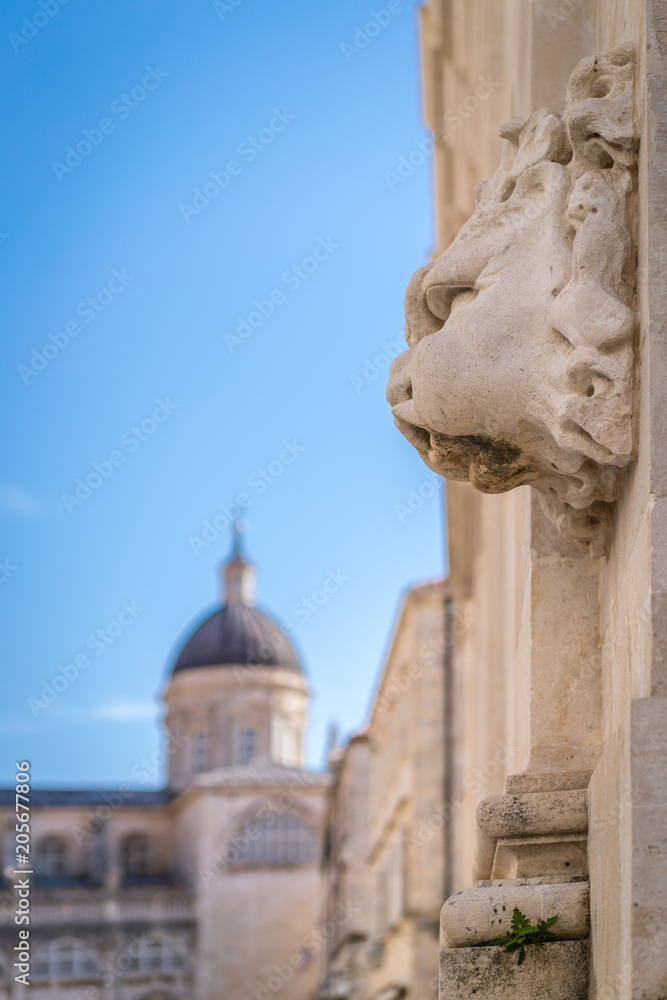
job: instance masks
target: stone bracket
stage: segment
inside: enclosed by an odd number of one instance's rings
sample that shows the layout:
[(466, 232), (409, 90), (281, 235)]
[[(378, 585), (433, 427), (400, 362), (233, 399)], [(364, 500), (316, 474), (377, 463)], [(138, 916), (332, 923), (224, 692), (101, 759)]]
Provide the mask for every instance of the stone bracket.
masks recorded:
[(440, 952), (440, 1000), (494, 1000), (506, 1000), (510, 997), (516, 1000), (588, 1000), (589, 952), (587, 940), (556, 941), (542, 946), (528, 946), (524, 963), (519, 967), (516, 953), (505, 954), (499, 947), (482, 947), (447, 949)]
[(464, 948), (482, 944), (509, 931), (513, 908), (518, 907), (534, 924), (558, 913), (558, 918), (551, 931), (563, 940), (576, 940), (588, 937), (590, 926), (590, 886), (586, 880), (558, 878), (554, 882), (539, 878), (480, 882), (474, 888), (460, 892), (447, 900), (441, 911), (441, 927), (443, 941), (453, 947)]

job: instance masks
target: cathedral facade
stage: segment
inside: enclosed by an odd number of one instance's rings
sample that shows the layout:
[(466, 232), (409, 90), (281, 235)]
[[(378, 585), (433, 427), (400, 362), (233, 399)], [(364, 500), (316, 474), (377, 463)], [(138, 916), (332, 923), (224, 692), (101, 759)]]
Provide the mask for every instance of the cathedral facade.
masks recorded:
[(252, 604), (252, 568), (236, 549), (224, 570), (224, 597), (221, 607), (195, 630), (178, 655), (164, 695), (167, 708), (164, 754), (168, 760), (168, 787), (152, 792), (125, 785), (111, 791), (32, 790), (30, 803), (33, 880), (30, 914), (30, 986), (15, 983), (13, 950), (17, 938), (14, 920), (14, 789), (0, 792), (4, 855), (4, 894), (0, 931), (0, 998), (34, 996), (42, 1000), (217, 1000), (222, 996), (248, 1000), (305, 1000), (314, 989), (321, 936), (317, 929), (321, 827), (327, 778), (303, 768), (303, 745), (309, 690), (296, 653), (280, 628)]

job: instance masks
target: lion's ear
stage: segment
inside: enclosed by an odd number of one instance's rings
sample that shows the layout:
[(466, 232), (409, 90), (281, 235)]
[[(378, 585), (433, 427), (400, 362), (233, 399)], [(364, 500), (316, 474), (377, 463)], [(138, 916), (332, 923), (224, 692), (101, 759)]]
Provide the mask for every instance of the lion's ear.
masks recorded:
[(527, 120), (514, 119), (502, 127), (500, 134), (509, 141), (505, 150), (509, 152), (504, 163), (500, 165), (505, 167), (501, 182), (495, 185), (494, 200), (504, 202), (510, 197), (523, 174), (539, 163), (548, 162), (566, 164), (571, 158), (571, 150), (565, 126), (559, 114), (550, 108), (543, 108), (533, 113)]
[(518, 179), (514, 188), (507, 201), (507, 207), (520, 213), (525, 219), (549, 219), (560, 226), (568, 200), (570, 187), (570, 179), (567, 169), (558, 163), (548, 162), (541, 162), (524, 171)]

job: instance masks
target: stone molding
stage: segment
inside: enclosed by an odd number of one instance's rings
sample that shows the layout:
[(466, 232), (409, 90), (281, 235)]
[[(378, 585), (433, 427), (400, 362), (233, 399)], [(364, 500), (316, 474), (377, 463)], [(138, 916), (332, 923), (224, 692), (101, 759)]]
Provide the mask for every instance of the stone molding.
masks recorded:
[(441, 911), (441, 926), (443, 935), (452, 947), (469, 947), (482, 944), (506, 933), (509, 929), (514, 908), (518, 907), (534, 924), (558, 913), (558, 919), (551, 929), (560, 940), (576, 940), (588, 937), (590, 928), (590, 886), (586, 880), (558, 879), (554, 881), (535, 878), (521, 880), (478, 882), (476, 887), (458, 893), (447, 900)]
[(562, 533), (598, 555), (605, 550), (623, 469), (637, 457), (633, 417), (635, 275), (632, 236), (626, 221), (628, 196), (634, 185), (636, 139), (633, 118), (634, 58), (631, 44), (581, 59), (570, 77), (563, 115), (545, 107), (524, 120), (515, 118), (499, 130), (507, 142), (494, 178), (476, 188), (477, 209), (442, 256), (415, 272), (406, 292), (406, 339), (409, 349), (395, 359), (387, 391), (396, 424), (433, 470), (450, 479), (467, 480), (484, 493), (504, 492), (522, 484), (534, 486), (547, 515)]
[(585, 788), (565, 791), (538, 792), (488, 797), (480, 802), (477, 812), (478, 840), (478, 858), (484, 860), (489, 876), (494, 879), (530, 878), (540, 876), (582, 876), (587, 874), (588, 793)]

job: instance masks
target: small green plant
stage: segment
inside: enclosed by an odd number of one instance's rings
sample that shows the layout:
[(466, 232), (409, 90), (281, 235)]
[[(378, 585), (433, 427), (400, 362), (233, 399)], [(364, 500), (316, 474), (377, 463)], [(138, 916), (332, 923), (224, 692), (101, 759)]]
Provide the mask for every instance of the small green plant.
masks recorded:
[(513, 911), (510, 931), (503, 935), (492, 940), (487, 944), (501, 946), (505, 952), (519, 951), (518, 965), (522, 964), (525, 958), (527, 945), (531, 944), (540, 945), (557, 939), (555, 934), (549, 929), (558, 918), (557, 914), (545, 920), (539, 920), (537, 925), (532, 925), (526, 916), (516, 906)]

